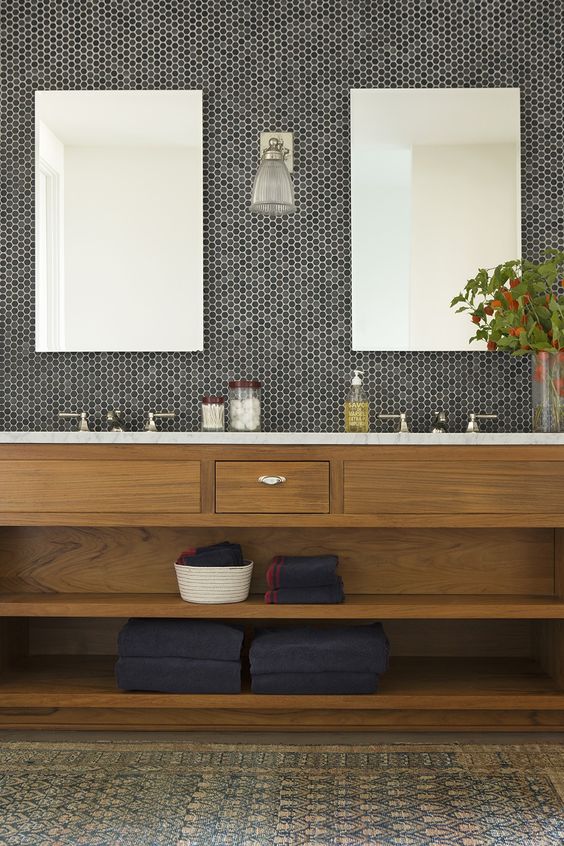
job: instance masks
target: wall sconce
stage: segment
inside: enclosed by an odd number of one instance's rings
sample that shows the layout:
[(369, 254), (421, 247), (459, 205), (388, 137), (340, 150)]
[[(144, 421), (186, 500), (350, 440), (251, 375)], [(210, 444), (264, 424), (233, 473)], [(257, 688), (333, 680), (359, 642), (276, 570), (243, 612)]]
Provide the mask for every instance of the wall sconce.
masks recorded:
[(296, 211), (292, 178), (290, 174), (293, 168), (293, 133), (284, 133), (262, 132), (261, 137), (261, 161), (253, 185), (250, 211), (257, 214), (276, 216), (288, 215)]

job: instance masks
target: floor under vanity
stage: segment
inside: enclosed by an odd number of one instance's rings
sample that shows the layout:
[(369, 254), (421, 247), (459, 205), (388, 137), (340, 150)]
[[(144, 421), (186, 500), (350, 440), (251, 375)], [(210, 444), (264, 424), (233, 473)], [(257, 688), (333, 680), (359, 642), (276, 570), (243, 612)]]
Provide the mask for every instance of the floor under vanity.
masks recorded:
[[(494, 443), (487, 441), (432, 443), (170, 443), (106, 443), (93, 440), (80, 443), (0, 443), (0, 729), (122, 731), (348, 731), (553, 732), (564, 729), (564, 454), (560, 444)], [(382, 620), (391, 643), (392, 661), (377, 694), (366, 696), (261, 696), (250, 693), (248, 683), (238, 695), (184, 695), (118, 691), (113, 676), (118, 629), (130, 616), (205, 618), (243, 622), (251, 635), (253, 625)], [(204, 545), (227, 538), (241, 543), (247, 557), (255, 561), (251, 598), (235, 605), (191, 605), (179, 599), (172, 562), (186, 545)], [(312, 554), (320, 551), (338, 554), (347, 597), (343, 605), (264, 605), (264, 572), (274, 554)], [(284, 475), (285, 485), (270, 487), (257, 483), (263, 473)]]

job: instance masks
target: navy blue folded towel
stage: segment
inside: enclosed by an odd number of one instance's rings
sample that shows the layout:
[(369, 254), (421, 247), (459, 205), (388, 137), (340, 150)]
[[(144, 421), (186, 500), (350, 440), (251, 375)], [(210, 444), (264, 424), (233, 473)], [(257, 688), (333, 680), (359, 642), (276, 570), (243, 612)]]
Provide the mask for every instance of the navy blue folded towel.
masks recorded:
[(170, 693), (241, 693), (241, 665), (239, 661), (225, 661), (195, 660), (182, 658), (119, 657), (115, 667), (117, 687), (123, 690), (139, 690)]
[(318, 673), (272, 673), (253, 675), (252, 680), (252, 692), (258, 694), (295, 694), (299, 695), (318, 694), (348, 695), (369, 694), (376, 693), (378, 686), (378, 675), (373, 673), (339, 672), (322, 672)]
[(118, 652), (121, 657), (150, 657), (159, 658), (168, 657), (202, 659), (217, 661), (239, 661), (244, 633), (243, 628), (205, 620), (133, 618), (129, 620), (121, 630), (118, 637)]
[(243, 556), (241, 546), (226, 541), (221, 543), (203, 547), (199, 547), (190, 548), (181, 553), (176, 562), (177, 564), (204, 567), (235, 566), (243, 566), (245, 562)]
[(380, 622), (368, 625), (350, 626), (338, 626), (326, 628), (299, 627), (271, 629), (257, 629), (250, 648), (249, 657), (252, 674), (345, 672), (381, 674), (388, 668), (389, 643)]
[(343, 602), (345, 597), (344, 593), (342, 580), (337, 576), (336, 583), (331, 585), (308, 587), (284, 588), (273, 590), (269, 590), (265, 592), (265, 600), (266, 604), (337, 604)]
[(338, 565), (338, 557), (334, 555), (320, 555), (318, 556), (280, 556), (273, 558), (270, 566), (267, 571), (266, 576), (268, 587), (272, 590), (287, 588), (316, 587), (337, 584), (338, 578), (336, 574), (336, 569)]

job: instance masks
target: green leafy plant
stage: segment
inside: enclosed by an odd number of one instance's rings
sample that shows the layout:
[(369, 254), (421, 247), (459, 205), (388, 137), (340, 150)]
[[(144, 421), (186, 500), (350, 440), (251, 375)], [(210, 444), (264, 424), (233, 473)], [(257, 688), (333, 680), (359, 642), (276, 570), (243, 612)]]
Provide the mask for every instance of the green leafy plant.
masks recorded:
[(526, 260), (510, 260), (492, 269), (479, 269), (475, 277), (468, 281), (463, 291), (452, 300), (451, 305), (458, 312), (468, 312), (477, 329), (470, 341), (485, 340), (489, 350), (503, 350), (515, 355), (539, 352), (554, 354), (564, 350), (564, 296), (562, 292), (564, 285), (564, 252), (556, 249), (547, 249), (545, 261), (537, 264)]

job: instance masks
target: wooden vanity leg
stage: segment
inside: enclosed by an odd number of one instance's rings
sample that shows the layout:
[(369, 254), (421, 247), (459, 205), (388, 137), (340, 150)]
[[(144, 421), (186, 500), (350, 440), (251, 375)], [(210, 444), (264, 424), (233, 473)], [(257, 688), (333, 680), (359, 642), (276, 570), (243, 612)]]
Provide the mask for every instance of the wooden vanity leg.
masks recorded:
[[(564, 690), (564, 620), (552, 620), (550, 621), (539, 621), (539, 626), (537, 646), (539, 659), (542, 666), (552, 677), (559, 688)], [(555, 529), (554, 546), (554, 596), (560, 598), (564, 598), (564, 529)]]

